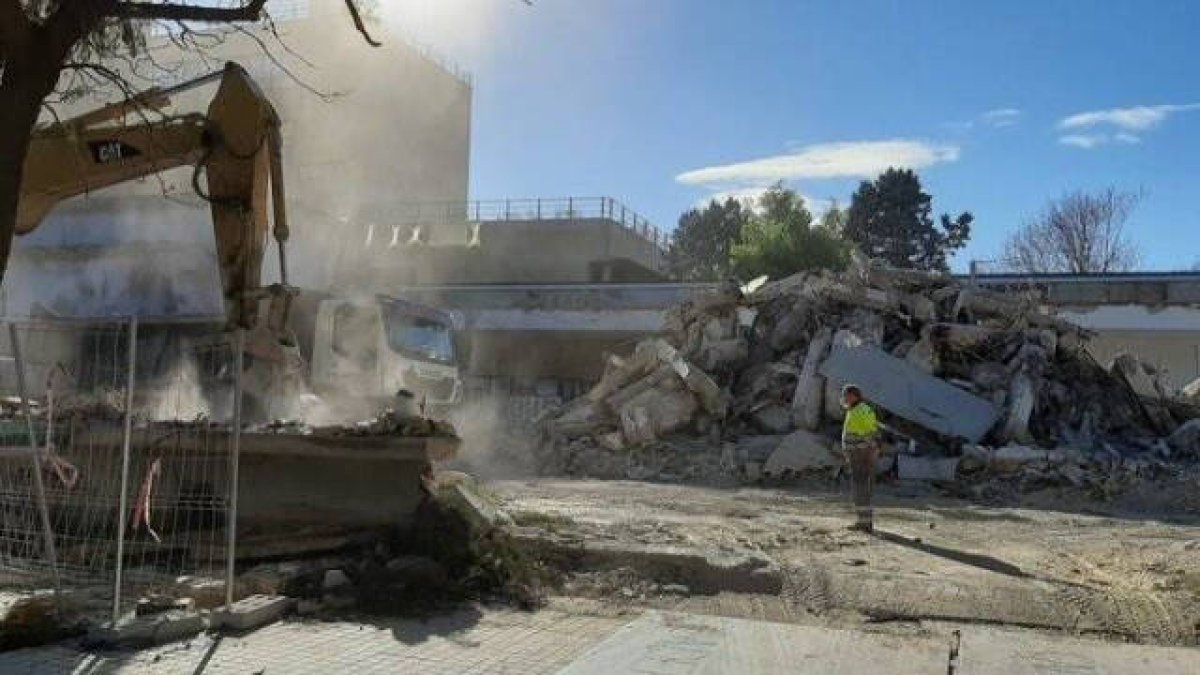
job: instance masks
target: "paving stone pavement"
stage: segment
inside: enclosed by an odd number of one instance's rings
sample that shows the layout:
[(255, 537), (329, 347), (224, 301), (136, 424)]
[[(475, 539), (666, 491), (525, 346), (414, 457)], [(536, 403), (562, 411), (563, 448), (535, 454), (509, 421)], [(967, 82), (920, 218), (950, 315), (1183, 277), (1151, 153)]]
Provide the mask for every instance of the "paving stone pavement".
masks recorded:
[[(203, 635), (193, 640), (139, 651), (87, 653), (62, 645), (0, 654), (0, 674), (62, 675), (141, 674), (245, 675), (355, 673), (506, 675), (549, 673), (576, 675), (635, 673), (639, 675), (713, 675), (727, 673), (771, 675), (798, 673), (947, 673), (952, 642), (961, 648), (953, 672), (957, 675), (1122, 675), (1139, 672), (1173, 675), (1200, 674), (1200, 650), (1111, 643), (1014, 629), (931, 623), (916, 633), (896, 634), (655, 611), (617, 616), (598, 616), (550, 609), (534, 613), (470, 609), (424, 621), (396, 620), (374, 624), (288, 620), (240, 637)], [(962, 639), (948, 640), (958, 630)]]
[(193, 640), (141, 651), (89, 654), (64, 647), (38, 648), (0, 654), (0, 673), (40, 675), (97, 675), (115, 673), (153, 674), (200, 673), (211, 675), (365, 673), (508, 675), (556, 673), (589, 648), (613, 633), (630, 619), (572, 615), (556, 611), (529, 613), (470, 609), (424, 621), (408, 620), (371, 624), (288, 620), (240, 637), (201, 636)]

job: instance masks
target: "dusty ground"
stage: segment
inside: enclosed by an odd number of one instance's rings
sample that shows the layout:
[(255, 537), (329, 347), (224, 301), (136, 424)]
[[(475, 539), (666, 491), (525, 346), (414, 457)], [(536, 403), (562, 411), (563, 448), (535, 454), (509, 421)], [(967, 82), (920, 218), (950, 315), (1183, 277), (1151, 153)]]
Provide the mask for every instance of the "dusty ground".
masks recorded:
[(676, 547), (714, 552), (763, 554), (776, 564), (783, 580), (781, 593), (699, 593), (672, 584), (658, 572), (651, 579), (634, 564), (572, 574), (557, 604), (598, 600), (615, 608), (641, 606), (777, 621), (912, 630), (938, 622), (964, 622), (1025, 627), (1156, 644), (1195, 645), (1200, 643), (1200, 517), (1101, 513), (1117, 507), (1064, 498), (1057, 501), (1058, 511), (1046, 507), (1056, 500), (1044, 493), (1028, 500), (1032, 507), (986, 507), (946, 498), (924, 484), (882, 486), (877, 501), (877, 535), (871, 536), (846, 531), (849, 509), (844, 497), (827, 485), (785, 489), (722, 489), (630, 482), (540, 479), (490, 482), (491, 489), (520, 523), (553, 532), (558, 539), (579, 539), (586, 544)]

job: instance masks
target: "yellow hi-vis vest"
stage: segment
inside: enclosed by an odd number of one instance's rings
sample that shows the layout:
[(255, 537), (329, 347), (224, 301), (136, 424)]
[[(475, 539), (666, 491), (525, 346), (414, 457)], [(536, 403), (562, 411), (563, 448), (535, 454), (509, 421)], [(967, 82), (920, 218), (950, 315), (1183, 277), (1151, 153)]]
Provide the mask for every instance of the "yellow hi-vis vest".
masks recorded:
[(843, 441), (868, 438), (877, 434), (879, 430), (879, 424), (873, 409), (865, 402), (860, 401), (853, 407), (846, 411), (843, 429)]

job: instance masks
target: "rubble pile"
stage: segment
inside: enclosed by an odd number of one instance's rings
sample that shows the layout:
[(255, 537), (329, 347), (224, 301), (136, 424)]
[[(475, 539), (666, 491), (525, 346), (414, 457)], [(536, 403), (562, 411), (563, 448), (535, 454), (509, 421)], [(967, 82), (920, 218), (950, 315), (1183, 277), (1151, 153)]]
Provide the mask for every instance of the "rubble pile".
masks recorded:
[(905, 477), (940, 479), (1016, 476), (1029, 485), (1048, 481), (1081, 485), (1123, 472), (1141, 476), (1169, 469), (1172, 463), (1200, 456), (1200, 428), (1195, 399), (1171, 393), (1155, 369), (1126, 354), (1104, 368), (1086, 350), (1087, 332), (1042, 310), (1033, 295), (999, 294), (941, 274), (892, 268), (857, 256), (846, 273), (802, 273), (770, 283), (759, 280), (742, 289), (731, 282), (668, 311), (662, 337), (642, 341), (629, 357), (606, 355), (604, 375), (589, 393), (540, 419), (539, 463), (546, 472), (601, 477), (756, 481), (840, 466), (836, 451), (842, 415), (839, 392), (843, 383), (857, 383), (882, 415), (892, 453), (880, 465)]

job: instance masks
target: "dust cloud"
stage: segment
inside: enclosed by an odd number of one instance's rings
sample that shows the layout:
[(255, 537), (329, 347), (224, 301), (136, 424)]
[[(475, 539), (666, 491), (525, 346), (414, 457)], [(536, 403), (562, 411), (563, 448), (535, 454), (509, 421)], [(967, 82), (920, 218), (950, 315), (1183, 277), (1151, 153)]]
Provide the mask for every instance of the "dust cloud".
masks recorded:
[(456, 459), (449, 465), (485, 479), (507, 479), (527, 477), (537, 474), (532, 452), (534, 439), (532, 433), (513, 432), (504, 415), (508, 401), (506, 396), (497, 394), (466, 402), (453, 410), (447, 417), (462, 440)]

